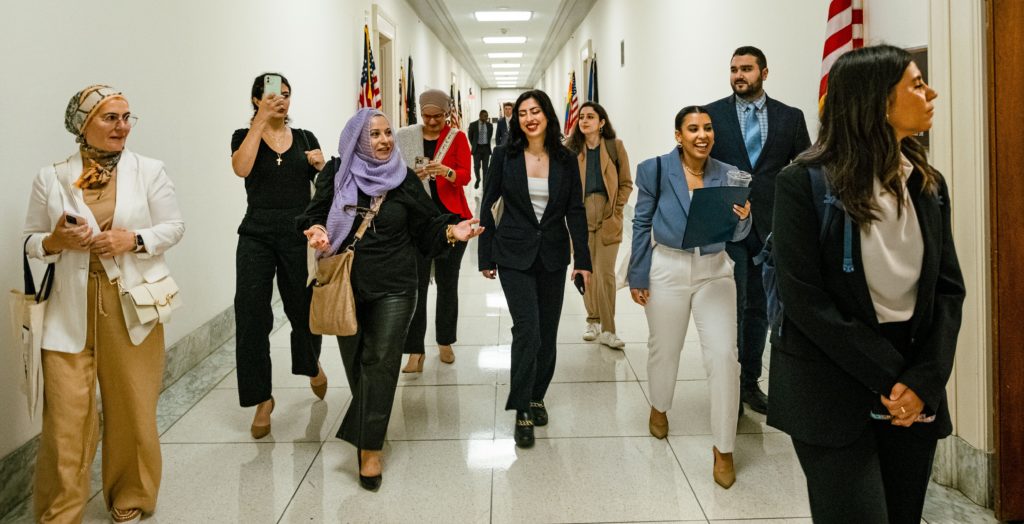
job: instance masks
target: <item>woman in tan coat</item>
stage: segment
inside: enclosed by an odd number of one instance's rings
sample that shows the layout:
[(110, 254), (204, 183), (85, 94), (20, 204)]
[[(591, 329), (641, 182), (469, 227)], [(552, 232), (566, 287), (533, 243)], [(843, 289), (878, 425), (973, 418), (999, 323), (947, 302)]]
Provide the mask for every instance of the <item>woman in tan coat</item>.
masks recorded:
[(621, 140), (617, 139), (605, 109), (595, 102), (586, 102), (581, 107), (579, 119), (568, 138), (567, 147), (577, 154), (588, 224), (588, 239), (593, 269), (591, 284), (583, 294), (587, 313), (587, 325), (583, 334), (583, 340), (598, 342), (614, 349), (622, 349), (625, 344), (616, 334), (614, 317), (616, 284), (615, 263), (622, 237), (623, 219), (623, 208), (633, 188), (628, 157)]

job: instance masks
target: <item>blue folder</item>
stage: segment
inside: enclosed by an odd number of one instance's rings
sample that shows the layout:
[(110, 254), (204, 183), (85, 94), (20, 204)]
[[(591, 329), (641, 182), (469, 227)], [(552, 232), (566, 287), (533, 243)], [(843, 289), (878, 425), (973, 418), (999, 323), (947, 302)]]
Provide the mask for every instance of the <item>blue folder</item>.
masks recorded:
[(721, 186), (698, 189), (694, 190), (687, 218), (687, 226), (684, 232), (681, 248), (688, 249), (732, 240), (739, 218), (733, 211), (733, 205), (744, 205), (750, 193), (750, 187)]

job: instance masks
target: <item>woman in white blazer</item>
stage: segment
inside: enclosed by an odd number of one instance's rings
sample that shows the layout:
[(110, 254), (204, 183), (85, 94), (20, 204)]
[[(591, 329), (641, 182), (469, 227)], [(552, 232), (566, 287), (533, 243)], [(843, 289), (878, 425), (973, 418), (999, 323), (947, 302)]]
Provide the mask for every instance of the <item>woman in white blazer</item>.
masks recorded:
[(156, 406), (162, 381), (165, 337), (159, 320), (142, 325), (132, 307), (122, 308), (120, 289), (156, 282), (170, 275), (162, 254), (180, 240), (185, 230), (172, 185), (161, 162), (125, 150), (125, 143), (135, 120), (122, 93), (108, 86), (90, 86), (71, 97), (65, 117), (65, 127), (76, 136), (80, 151), (64, 160), (43, 168), (34, 181), (25, 226), (27, 255), (55, 266), (55, 281), (47, 306), (42, 342), (44, 386), (43, 424), (35, 476), (34, 509), (37, 522), (80, 522), (90, 493), (90, 468), (100, 435), (94, 385), (99, 380), (103, 406), (103, 494), (113, 522), (135, 522), (155, 509), (161, 474), (161, 460), (156, 422)]

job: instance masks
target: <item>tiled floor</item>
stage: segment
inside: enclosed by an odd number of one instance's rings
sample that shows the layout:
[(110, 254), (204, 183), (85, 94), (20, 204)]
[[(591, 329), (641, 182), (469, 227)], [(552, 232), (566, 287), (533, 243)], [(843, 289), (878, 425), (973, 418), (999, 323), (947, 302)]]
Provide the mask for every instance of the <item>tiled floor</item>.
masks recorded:
[[(472, 245), (464, 261), (456, 364), (440, 364), (435, 346), (429, 344), (424, 374), (401, 376), (384, 455), (384, 484), (379, 493), (365, 492), (358, 485), (354, 448), (333, 437), (350, 400), (335, 340), (326, 339), (322, 361), (331, 385), (326, 401), (318, 401), (309, 390), (307, 378), (288, 375), (288, 327), (272, 335), (276, 405), (271, 436), (255, 443), (247, 434), (253, 410), (238, 408), (232, 340), (164, 393), (159, 406), (165, 468), (157, 513), (145, 522), (244, 522), (248, 524), (286, 522), (726, 522), (789, 524), (811, 522), (803, 476), (787, 436), (765, 425), (764, 417), (747, 410), (739, 423), (736, 453), (737, 483), (728, 491), (713, 483), (707, 388), (695, 334), (688, 341), (682, 360), (669, 439), (657, 441), (647, 433), (646, 319), (623, 289), (618, 302), (619, 333), (629, 344), (622, 352), (581, 341), (584, 318), (583, 303), (572, 286), (567, 286), (559, 343), (557, 371), (547, 398), (551, 423), (537, 430), (538, 444), (531, 450), (517, 450), (511, 438), (513, 414), (502, 410), (508, 390), (510, 320), (498, 282), (484, 280), (475, 270), (475, 251)], [(933, 485), (925, 515), (929, 524), (994, 521), (991, 512), (973, 505), (956, 491)], [(89, 503), (85, 522), (107, 522), (101, 495)], [(7, 521), (27, 521), (25, 506)]]

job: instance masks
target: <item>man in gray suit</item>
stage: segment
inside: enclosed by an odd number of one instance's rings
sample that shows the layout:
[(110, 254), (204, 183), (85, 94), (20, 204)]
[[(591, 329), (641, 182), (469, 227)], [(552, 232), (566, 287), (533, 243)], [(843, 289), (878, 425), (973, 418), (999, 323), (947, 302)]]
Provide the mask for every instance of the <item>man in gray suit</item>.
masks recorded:
[(743, 241), (727, 243), (726, 250), (735, 263), (734, 272), (737, 292), (738, 350), (741, 367), (741, 400), (757, 413), (767, 413), (768, 399), (757, 384), (762, 372), (762, 358), (769, 328), (766, 309), (766, 298), (760, 268), (753, 263), (753, 258), (760, 252), (771, 229), (776, 175), (811, 144), (802, 111), (767, 96), (762, 85), (769, 73), (765, 54), (756, 47), (744, 46), (735, 50), (730, 65), (730, 83), (734, 94), (705, 106), (714, 125), (716, 141), (711, 153), (713, 158), (738, 167), (752, 175), (750, 199), (753, 224), (752, 232)]
[(472, 149), (472, 154), (474, 162), (475, 178), (474, 188), (479, 188), (483, 174), (487, 172), (489, 160), (491, 153), (491, 139), (493, 135), (494, 125), (488, 120), (488, 114), (486, 110), (481, 110), (479, 115), (480, 119), (470, 124), (468, 131), (468, 136)]
[(512, 117), (513, 103), (511, 102), (505, 102), (503, 105), (503, 116), (497, 121), (497, 133), (495, 139), (495, 146), (499, 146), (504, 145), (507, 140), (510, 123)]

